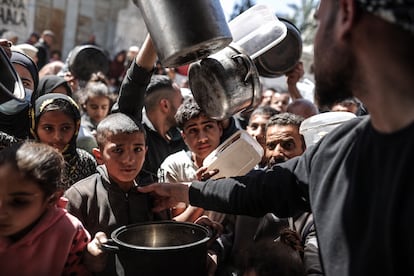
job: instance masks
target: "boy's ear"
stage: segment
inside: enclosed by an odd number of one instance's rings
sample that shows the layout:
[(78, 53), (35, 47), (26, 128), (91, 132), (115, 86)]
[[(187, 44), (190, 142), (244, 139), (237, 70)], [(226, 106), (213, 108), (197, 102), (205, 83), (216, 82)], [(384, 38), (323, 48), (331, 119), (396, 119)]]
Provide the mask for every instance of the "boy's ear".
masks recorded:
[(93, 147), (92, 152), (96, 160), (98, 165), (102, 165), (103, 163), (103, 162), (100, 150), (99, 148), (94, 148)]

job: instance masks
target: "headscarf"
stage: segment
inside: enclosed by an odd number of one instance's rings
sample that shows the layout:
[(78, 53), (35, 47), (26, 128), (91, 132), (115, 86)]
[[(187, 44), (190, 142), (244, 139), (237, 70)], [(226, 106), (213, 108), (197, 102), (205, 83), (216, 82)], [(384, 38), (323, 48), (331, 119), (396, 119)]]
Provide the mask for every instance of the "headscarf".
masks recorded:
[(34, 61), (27, 55), (23, 53), (16, 51), (12, 51), (12, 55), (10, 59), (11, 63), (16, 64), (18, 64), (26, 68), (30, 73), (33, 79), (34, 85), (34, 90), (38, 89), (37, 88), (39, 83), (39, 79), (38, 68)]
[(396, 24), (408, 31), (414, 34), (414, 4), (412, 0), (357, 0), (357, 2), (362, 9), (373, 14), (382, 18), (382, 19), (394, 24)]
[[(57, 105), (59, 107), (63, 107), (60, 110), (64, 111), (66, 115), (70, 116), (74, 120), (75, 124), (75, 132), (73, 136), (69, 142), (65, 147), (62, 153), (66, 161), (70, 163), (70, 161), (76, 154), (76, 140), (78, 135), (80, 124), (80, 117), (81, 119), (79, 108), (78, 106), (72, 98), (66, 95), (58, 93), (50, 93), (39, 97), (35, 102), (30, 111), (30, 129), (31, 133), (36, 140), (39, 140), (37, 133), (37, 129), (40, 118), (45, 112), (45, 108), (51, 104)], [(69, 107), (63, 110), (64, 109), (63, 108), (65, 105)]]
[(0, 111), (0, 131), (11, 136), (12, 138), (25, 139), (29, 137), (29, 125), (28, 114), (29, 104), (24, 101), (17, 100), (11, 96), (15, 96), (20, 99), (24, 98), (25, 91), (20, 81), (14, 68), (11, 63), (9, 58), (1, 46), (0, 48), (0, 66), (1, 70), (0, 77), (0, 92), (1, 106), (0, 110), (7, 105), (10, 107), (10, 103), (24, 104), (23, 108), (18, 110), (15, 106), (7, 114)]
[(33, 93), (32, 98), (32, 103), (36, 101), (36, 99), (43, 95), (47, 94), (52, 93), (54, 89), (60, 86), (64, 87), (69, 97), (72, 97), (72, 92), (71, 88), (68, 83), (65, 79), (59, 76), (55, 75), (47, 75), (43, 77), (42, 77), (39, 82), (38, 87)]

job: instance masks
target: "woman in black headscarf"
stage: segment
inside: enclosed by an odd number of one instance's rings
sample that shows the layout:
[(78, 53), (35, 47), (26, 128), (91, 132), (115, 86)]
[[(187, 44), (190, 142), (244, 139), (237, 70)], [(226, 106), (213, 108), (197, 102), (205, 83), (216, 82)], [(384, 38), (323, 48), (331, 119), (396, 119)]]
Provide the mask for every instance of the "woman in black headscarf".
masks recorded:
[(40, 78), (40, 80), (37, 89), (33, 92), (32, 99), (32, 103), (34, 103), (36, 99), (43, 95), (50, 93), (59, 93), (64, 94), (70, 97), (72, 97), (72, 90), (70, 86), (66, 80), (62, 77), (55, 75), (47, 75)]
[(65, 158), (66, 164), (63, 183), (66, 189), (78, 181), (96, 172), (96, 161), (92, 155), (84, 150), (77, 148), (76, 141), (80, 125), (80, 113), (79, 108), (72, 98), (66, 95), (58, 93), (50, 93), (39, 97), (35, 102), (30, 112), (31, 122), (31, 132), (35, 139), (41, 142), (51, 145), (60, 151)]

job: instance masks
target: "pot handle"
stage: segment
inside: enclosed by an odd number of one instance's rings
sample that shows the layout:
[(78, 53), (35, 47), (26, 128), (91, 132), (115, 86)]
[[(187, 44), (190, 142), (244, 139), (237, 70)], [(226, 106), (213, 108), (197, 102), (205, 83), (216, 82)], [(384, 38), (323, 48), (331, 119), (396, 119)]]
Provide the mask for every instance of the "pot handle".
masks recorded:
[(100, 244), (100, 248), (104, 251), (109, 252), (119, 252), (120, 250), (118, 246), (116, 244), (112, 239), (107, 239), (109, 240), (105, 243)]
[(247, 69), (247, 72), (243, 81), (246, 83), (250, 77), (251, 78), (254, 74), (255, 73), (253, 61), (247, 56), (244, 54), (236, 54), (238, 55), (233, 55), (231, 58), (235, 60), (236, 60), (239, 58), (241, 59)]

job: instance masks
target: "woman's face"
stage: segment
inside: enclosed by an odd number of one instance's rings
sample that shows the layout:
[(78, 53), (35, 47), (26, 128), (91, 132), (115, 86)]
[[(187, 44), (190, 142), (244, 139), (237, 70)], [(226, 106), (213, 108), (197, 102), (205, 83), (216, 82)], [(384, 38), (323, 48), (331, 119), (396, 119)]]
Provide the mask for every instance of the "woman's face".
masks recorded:
[(45, 198), (45, 194), (39, 187), (37, 183), (24, 177), (13, 167), (9, 164), (4, 164), (0, 166), (0, 237), (11, 237), (16, 239), (25, 234), (28, 228), (39, 219), (39, 218), (46, 210), (52, 201)]
[(37, 130), (37, 134), (40, 141), (54, 147), (55, 148), (62, 152), (67, 144), (70, 142), (76, 131), (76, 127), (75, 122), (71, 117), (60, 111), (48, 111), (41, 115), (38, 123)]
[(24, 88), (29, 89), (33, 91), (34, 89), (34, 81), (32, 76), (27, 68), (19, 64), (13, 64), (14, 67), (22, 82)]

